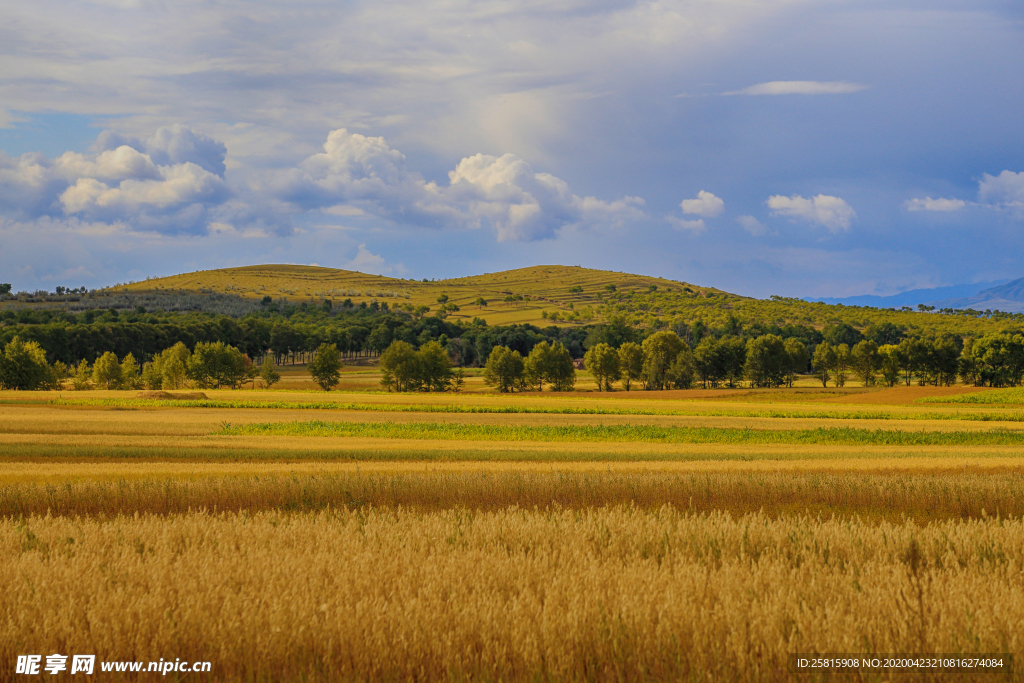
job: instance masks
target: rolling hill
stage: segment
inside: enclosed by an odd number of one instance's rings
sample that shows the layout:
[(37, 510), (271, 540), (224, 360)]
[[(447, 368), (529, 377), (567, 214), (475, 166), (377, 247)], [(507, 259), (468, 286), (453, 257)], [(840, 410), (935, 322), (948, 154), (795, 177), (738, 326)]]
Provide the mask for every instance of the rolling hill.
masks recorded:
[(944, 314), (811, 302), (794, 298), (753, 299), (708, 287), (654, 277), (571, 266), (545, 265), (445, 280), (417, 281), (314, 266), (260, 265), (202, 271), (117, 285), (104, 292), (229, 294), (244, 300), (285, 299), (293, 303), (331, 301), (336, 305), (349, 298), (356, 303), (377, 301), (402, 310), (423, 312), (423, 306), (436, 313), (443, 295), (459, 309), (449, 315), (456, 321), (468, 322), (478, 317), (490, 324), (578, 325), (606, 320), (613, 315), (623, 316), (633, 326), (650, 329), (698, 324), (730, 330), (735, 324), (783, 327), (792, 324), (821, 328), (843, 322), (860, 329), (887, 322), (920, 335), (950, 333), (967, 336), (1006, 329), (1018, 329), (1024, 321), (1023, 314), (996, 314), (989, 317), (972, 314)]
[[(595, 309), (607, 303), (613, 285), (615, 293), (678, 292), (693, 297), (730, 296), (720, 290), (660, 278), (571, 266), (537, 266), (447, 280), (427, 281), (400, 279), (316, 266), (280, 265), (259, 265), (194, 272), (114, 286), (115, 291), (180, 290), (196, 292), (216, 292), (257, 299), (265, 297), (295, 301), (319, 302), (327, 298), (337, 304), (348, 298), (357, 304), (375, 300), (410, 309), (426, 305), (433, 311), (439, 307), (438, 297), (445, 295), (460, 308), (452, 317), (470, 319), (480, 316), (490, 324), (530, 323), (540, 325), (551, 324), (543, 315), (558, 312), (560, 318), (576, 315), (580, 322), (602, 317)], [(481, 297), (487, 302), (486, 307), (475, 303)]]

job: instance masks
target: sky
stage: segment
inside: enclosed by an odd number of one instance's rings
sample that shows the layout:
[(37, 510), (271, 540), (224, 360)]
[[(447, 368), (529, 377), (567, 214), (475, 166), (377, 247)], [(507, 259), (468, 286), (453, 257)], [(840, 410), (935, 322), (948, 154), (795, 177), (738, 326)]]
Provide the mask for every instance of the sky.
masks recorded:
[(105, 285), (196, 270), (265, 263), (313, 264), (416, 279), (457, 277), (540, 264), (577, 265), (670, 278), (752, 296), (840, 297), (1024, 277), (1024, 6), (1018, 0), (524, 0), (325, 1), (137, 0), (0, 2), (0, 280), (22, 290)]

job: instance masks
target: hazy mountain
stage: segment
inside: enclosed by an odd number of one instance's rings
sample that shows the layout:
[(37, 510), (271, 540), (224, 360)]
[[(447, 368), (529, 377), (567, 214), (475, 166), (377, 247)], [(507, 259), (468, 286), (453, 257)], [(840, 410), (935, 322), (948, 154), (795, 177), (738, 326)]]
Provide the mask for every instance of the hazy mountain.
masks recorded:
[(985, 289), (972, 295), (950, 298), (927, 302), (925, 302), (938, 308), (972, 309), (981, 311), (988, 310), (997, 310), (1017, 313), (1024, 312), (1024, 277), (1015, 280)]
[[(936, 305), (931, 302), (942, 300), (964, 299), (975, 296), (987, 288), (1008, 287), (1015, 283), (1003, 280), (998, 281), (963, 284), (925, 289), (916, 289), (889, 296), (865, 295), (837, 298), (805, 298), (807, 301), (884, 308), (907, 306), (915, 307), (919, 304)], [(1019, 299), (1024, 302), (1024, 291)], [(1024, 284), (1017, 289), (1024, 290)], [(1018, 280), (1013, 282), (1022, 283), (1024, 280)], [(965, 306), (953, 306), (958, 309)]]

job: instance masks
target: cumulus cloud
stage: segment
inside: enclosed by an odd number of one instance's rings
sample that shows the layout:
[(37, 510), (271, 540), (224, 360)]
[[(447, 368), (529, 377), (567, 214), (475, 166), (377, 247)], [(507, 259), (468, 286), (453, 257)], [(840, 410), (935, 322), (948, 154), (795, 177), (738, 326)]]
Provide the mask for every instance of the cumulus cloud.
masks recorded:
[(720, 215), (724, 209), (724, 201), (712, 193), (703, 190), (699, 191), (696, 199), (691, 199), (683, 200), (680, 205), (684, 214), (689, 214), (698, 215), (704, 217), (714, 217)]
[(773, 194), (766, 202), (775, 215), (798, 218), (826, 228), (833, 233), (849, 229), (852, 219), (857, 216), (851, 206), (842, 199), (838, 197), (819, 194), (812, 198), (805, 198), (799, 195), (788, 197)]
[(15, 159), (0, 153), (0, 204), (10, 217), (30, 220), (44, 216), (73, 216), (88, 222), (119, 222), (137, 229), (164, 232), (201, 232), (207, 228), (210, 210), (224, 203), (231, 195), (223, 178), (225, 145), (180, 126), (159, 129), (146, 141), (124, 138), (108, 130), (101, 134), (89, 154), (67, 152), (52, 160), (34, 152)]
[(747, 95), (751, 96), (768, 95), (793, 95), (850, 94), (866, 89), (867, 85), (842, 81), (830, 81), (826, 82), (814, 81), (772, 81), (756, 84), (739, 90), (722, 93), (726, 95)]
[(643, 200), (633, 197), (611, 202), (574, 195), (566, 182), (550, 174), (536, 171), (525, 161), (510, 153), (499, 157), (481, 154), (463, 158), (449, 174), (448, 186), (426, 181), (419, 173), (408, 168), (403, 154), (391, 148), (383, 138), (366, 136), (339, 129), (330, 133), (323, 152), (309, 157), (282, 178), (277, 187), (280, 198), (306, 208), (321, 208), (336, 214), (364, 214), (388, 219), (400, 223), (442, 228), (450, 227), (475, 228), (487, 225), (493, 228), (499, 241), (525, 241), (552, 238), (559, 229), (573, 225), (617, 224), (627, 220), (643, 217)]
[(964, 200), (956, 199), (940, 198), (934, 199), (930, 197), (924, 198), (915, 198), (906, 202), (906, 210), (914, 211), (952, 212), (964, 208), (967, 204)]
[(179, 125), (158, 128), (152, 135), (142, 139), (124, 136), (109, 130), (101, 133), (93, 147), (96, 152), (104, 152), (126, 146), (144, 153), (156, 164), (163, 166), (187, 163), (192, 163), (211, 173), (223, 177), (225, 172), (226, 147), (223, 143), (208, 136), (196, 133), (186, 126)]
[(979, 197), (982, 202), (1024, 209), (1024, 172), (1016, 173), (1005, 169), (997, 177), (989, 174), (984, 174), (979, 184)]
[(768, 228), (756, 218), (754, 216), (746, 215), (742, 215), (737, 218), (737, 221), (745, 231), (754, 236), (763, 236), (769, 234)]

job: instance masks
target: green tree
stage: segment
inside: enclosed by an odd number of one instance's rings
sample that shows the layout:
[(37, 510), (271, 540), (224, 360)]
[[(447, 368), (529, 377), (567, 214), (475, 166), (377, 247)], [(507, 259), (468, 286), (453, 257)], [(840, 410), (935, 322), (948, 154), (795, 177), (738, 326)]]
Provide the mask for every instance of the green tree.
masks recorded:
[(140, 380), (142, 387), (148, 390), (157, 390), (161, 388), (163, 379), (160, 371), (153, 362), (143, 364)]
[(51, 370), (47, 362), (45, 352), (36, 341), (24, 341), (18, 336), (14, 336), (6, 346), (3, 353), (0, 357), (0, 388), (20, 390), (35, 390), (45, 388), (50, 385), (52, 379)]
[(188, 381), (187, 369), (191, 354), (183, 342), (178, 342), (173, 346), (164, 350), (154, 356), (152, 364), (161, 377), (161, 381), (159, 385), (151, 388), (161, 388), (165, 390), (175, 390), (185, 388)]
[(483, 307), (487, 307), (488, 303), (487, 304), (487, 300), (482, 297), (478, 297), (474, 302), (475, 305), (482, 308)]
[(837, 387), (844, 387), (848, 374), (852, 359), (851, 353), (847, 344), (844, 343), (834, 347), (834, 361), (833, 370), (835, 377)]
[(404, 392), (416, 387), (419, 375), (416, 352), (412, 345), (402, 340), (396, 340), (385, 350), (380, 359), (380, 365), (382, 372), (381, 384), (390, 391)]
[(526, 359), (524, 365), (524, 380), (526, 384), (542, 391), (544, 382), (551, 383), (553, 391), (571, 391), (575, 383), (575, 370), (571, 356), (561, 343), (556, 341), (550, 345), (546, 342), (541, 342), (535, 345)]
[(269, 389), (281, 379), (281, 375), (275, 368), (271, 354), (265, 354), (261, 366), (259, 375), (265, 385), (265, 388)]
[(639, 344), (630, 341), (622, 344), (618, 349), (621, 377), (623, 387), (626, 391), (630, 391), (632, 383), (642, 380), (644, 371), (644, 358), (642, 348)]
[(77, 365), (72, 380), (72, 385), (75, 390), (86, 390), (91, 387), (92, 377), (92, 371), (88, 363), (85, 359), (81, 359)]
[(696, 374), (705, 389), (717, 387), (722, 373), (721, 360), (717, 340), (712, 337), (706, 337), (700, 341), (693, 350), (693, 357)]
[(587, 350), (584, 359), (585, 368), (593, 375), (599, 391), (611, 391), (613, 382), (618, 380), (620, 376), (620, 362), (618, 352), (606, 343), (600, 343)]
[(370, 335), (367, 342), (369, 348), (375, 351), (379, 354), (389, 347), (393, 340), (392, 330), (387, 325), (382, 323), (376, 326)]
[(824, 340), (830, 343), (834, 348), (841, 344), (845, 344), (849, 347), (852, 347), (864, 338), (862, 334), (848, 323), (837, 323), (837, 324), (826, 326), (823, 331)]
[(805, 345), (799, 340), (795, 338), (789, 338), (785, 340), (785, 350), (788, 362), (787, 367), (787, 386), (792, 387), (797, 373), (801, 373), (806, 372), (807, 365), (810, 358), (809, 353)]
[(720, 368), (719, 372), (723, 378), (728, 380), (728, 384), (730, 388), (736, 387), (744, 375), (747, 350), (746, 342), (738, 336), (726, 336), (719, 341), (717, 351), (717, 363)]
[(162, 370), (162, 388), (166, 390), (175, 390), (185, 388), (188, 382), (187, 360), (191, 358), (191, 353), (184, 363), (180, 356), (176, 355), (169, 356), (164, 362)]
[(65, 379), (70, 375), (69, 368), (63, 361), (57, 360), (49, 367), (49, 375), (42, 388), (53, 390), (59, 390), (63, 388)]
[(12, 285), (9, 283), (0, 283), (0, 295), (7, 295), (11, 293), (12, 289)]
[(442, 293), (436, 299), (439, 304), (445, 304), (449, 301), (449, 297), (446, 293)]
[(197, 343), (189, 358), (186, 370), (187, 375), (194, 385), (200, 388), (215, 388), (222, 385), (237, 388), (247, 378), (244, 355), (236, 348), (221, 341)]
[(314, 380), (324, 391), (328, 391), (333, 387), (337, 385), (340, 379), (341, 361), (340, 353), (335, 345), (322, 343), (317, 349), (307, 368)]
[(783, 339), (777, 335), (770, 334), (757, 337), (748, 341), (746, 349), (745, 374), (753, 387), (778, 387), (784, 383), (788, 373), (789, 359)]
[(93, 381), (95, 385), (109, 390), (119, 388), (121, 383), (121, 366), (116, 355), (112, 351), (108, 351), (95, 361), (93, 368)]
[(898, 345), (901, 371), (903, 375), (906, 386), (910, 386), (913, 377), (919, 370), (923, 362), (926, 355), (926, 349), (920, 339), (915, 337), (902, 339)]
[(892, 387), (899, 382), (900, 376), (900, 357), (898, 345), (892, 344), (887, 344), (882, 346), (878, 349), (879, 367), (883, 380), (888, 387)]
[(547, 341), (542, 341), (534, 346), (524, 362), (524, 380), (526, 385), (537, 391), (543, 391), (544, 382), (548, 379), (549, 374), (547, 366), (549, 359), (549, 350), (550, 346)]
[(416, 365), (418, 372), (418, 385), (427, 391), (445, 391), (449, 388), (452, 378), (452, 368), (450, 358), (445, 350), (438, 341), (431, 341), (421, 347), (416, 353)]
[(524, 360), (518, 351), (514, 351), (505, 346), (495, 346), (489, 355), (484, 368), (483, 375), (485, 383), (498, 388), (499, 392), (506, 393), (513, 391), (522, 384), (525, 367)]
[(546, 366), (548, 380), (552, 386), (552, 390), (558, 392), (573, 391), (576, 380), (576, 374), (572, 356), (562, 344), (556, 341), (549, 348)]
[(645, 388), (656, 390), (664, 389), (669, 383), (668, 374), (670, 369), (686, 344), (672, 331), (659, 331), (646, 338), (642, 345), (644, 364), (644, 376)]
[(817, 378), (822, 382), (822, 386), (826, 388), (832, 373), (835, 362), (835, 349), (829, 342), (825, 341), (816, 346), (813, 356), (812, 364)]
[(121, 362), (121, 388), (126, 389), (137, 389), (141, 384), (140, 370), (139, 365), (133, 354), (128, 353)]
[(861, 380), (864, 386), (871, 386), (875, 384), (876, 373), (880, 364), (880, 359), (878, 353), (878, 346), (876, 342), (866, 339), (856, 343), (851, 352), (851, 363), (855, 373)]
[(680, 351), (671, 365), (666, 375), (666, 385), (676, 389), (688, 389), (692, 387), (695, 373), (693, 354), (687, 344), (683, 343)]

